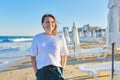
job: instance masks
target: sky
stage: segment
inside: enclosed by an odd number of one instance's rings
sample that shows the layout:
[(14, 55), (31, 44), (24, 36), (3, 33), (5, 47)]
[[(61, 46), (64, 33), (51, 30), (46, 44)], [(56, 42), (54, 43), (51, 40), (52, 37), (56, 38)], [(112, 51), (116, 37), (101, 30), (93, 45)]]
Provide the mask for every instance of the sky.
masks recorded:
[(58, 31), (60, 31), (64, 28), (62, 27), (69, 27), (70, 31), (72, 29), (73, 23), (74, 22), (75, 22), (77, 27), (81, 27), (87, 24), (88, 24), (91, 26), (99, 26), (105, 28), (107, 25), (107, 21), (108, 7), (107, 9), (108, 0), (0, 0), (0, 36), (17, 35), (29, 36), (33, 36), (44, 31), (43, 27), (41, 25), (41, 18), (44, 14), (48, 13), (53, 14), (56, 18), (58, 26)]

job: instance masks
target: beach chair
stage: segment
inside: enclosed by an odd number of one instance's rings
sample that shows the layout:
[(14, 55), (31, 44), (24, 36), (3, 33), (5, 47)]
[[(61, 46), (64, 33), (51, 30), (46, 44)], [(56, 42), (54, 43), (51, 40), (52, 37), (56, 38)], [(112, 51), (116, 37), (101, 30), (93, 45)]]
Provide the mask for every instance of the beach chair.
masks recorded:
[[(78, 68), (81, 72), (85, 72), (93, 76), (95, 80), (98, 80), (97, 74), (104, 71), (111, 71), (111, 64), (113, 63), (109, 62), (101, 62), (103, 63), (100, 63), (96, 64), (98, 63), (94, 64), (82, 64), (78, 66)], [(115, 61), (114, 68), (116, 76), (117, 74), (118, 80), (120, 80), (120, 67), (119, 69), (120, 65), (120, 62)], [(110, 74), (110, 78), (111, 80), (111, 76)]]
[[(110, 50), (106, 49), (102, 49), (101, 47), (96, 47), (98, 48), (93, 48), (83, 49), (77, 48), (79, 49), (75, 49), (75, 51), (73, 50), (74, 51), (70, 51), (70, 54), (74, 55), (74, 56), (78, 61), (79, 59), (79, 55), (81, 55), (83, 60), (85, 59), (85, 55), (91, 54), (92, 55), (96, 55), (98, 59), (101, 59), (106, 58), (107, 54)], [(100, 55), (102, 52), (104, 56), (100, 56)]]

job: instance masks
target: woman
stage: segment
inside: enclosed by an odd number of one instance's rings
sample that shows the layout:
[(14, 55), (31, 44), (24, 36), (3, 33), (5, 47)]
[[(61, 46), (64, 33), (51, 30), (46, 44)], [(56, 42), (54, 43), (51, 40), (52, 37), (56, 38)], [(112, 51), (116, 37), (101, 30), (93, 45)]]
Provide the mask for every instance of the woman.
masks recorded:
[(68, 51), (66, 44), (66, 43), (65, 39), (63, 35), (59, 33), (57, 33), (57, 25), (56, 20), (54, 16), (50, 14), (46, 14), (42, 16), (42, 18), (41, 23), (45, 31), (44, 33), (40, 33), (35, 36), (34, 37), (32, 42), (30, 56), (31, 54), (31, 60), (34, 71), (36, 75), (37, 80), (64, 80), (63, 75), (63, 69), (65, 69), (66, 62)]

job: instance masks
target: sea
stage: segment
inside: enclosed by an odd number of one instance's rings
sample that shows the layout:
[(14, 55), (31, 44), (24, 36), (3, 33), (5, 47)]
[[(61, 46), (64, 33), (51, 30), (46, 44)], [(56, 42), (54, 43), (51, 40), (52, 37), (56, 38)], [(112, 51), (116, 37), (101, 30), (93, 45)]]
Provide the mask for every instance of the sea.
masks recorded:
[(33, 37), (34, 36), (0, 36), (0, 72), (3, 71), (5, 71), (6, 70), (14, 64), (18, 62), (20, 60), (27, 57), (28, 55), (29, 57), (29, 53), (31, 44)]

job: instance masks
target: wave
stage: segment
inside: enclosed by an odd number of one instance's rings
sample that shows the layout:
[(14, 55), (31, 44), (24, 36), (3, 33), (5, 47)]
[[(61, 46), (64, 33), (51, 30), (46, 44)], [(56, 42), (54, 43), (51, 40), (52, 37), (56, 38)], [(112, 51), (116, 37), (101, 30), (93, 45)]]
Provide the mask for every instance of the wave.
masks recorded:
[(32, 41), (32, 38), (19, 38), (15, 39), (5, 39), (0, 41), (1, 43), (10, 42), (25, 42)]
[(2, 60), (0, 62), (0, 72), (7, 70), (14, 64), (18, 62), (20, 60), (24, 59), (26, 57), (22, 57), (20, 58), (16, 58), (12, 59)]
[(3, 52), (1, 53), (6, 52), (8, 52), (13, 51), (11, 52), (15, 51), (19, 51), (19, 50), (18, 46), (17, 48), (11, 48), (7, 47), (9, 48), (0, 48), (0, 53)]
[(27, 41), (32, 41), (32, 38), (19, 38), (11, 40), (14, 42), (27, 42), (25, 41), (29, 42)]
[(5, 37), (1, 38), (0, 36), (0, 43), (15, 42), (28, 42), (32, 41), (33, 38), (31, 37)]
[(7, 64), (9, 62), (7, 61), (0, 61), (0, 65)]

